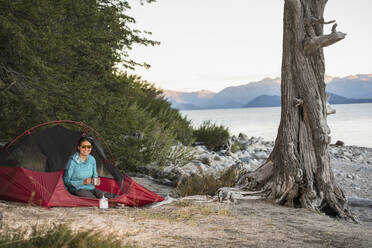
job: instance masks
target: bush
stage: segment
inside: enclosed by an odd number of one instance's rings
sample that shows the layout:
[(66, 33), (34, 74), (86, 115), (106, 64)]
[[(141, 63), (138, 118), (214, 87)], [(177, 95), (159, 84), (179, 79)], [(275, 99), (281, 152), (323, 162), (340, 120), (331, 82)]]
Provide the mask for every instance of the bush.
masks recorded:
[(219, 185), (220, 185), (217, 179), (212, 175), (196, 175), (185, 178), (183, 178), (179, 183), (176, 188), (176, 193), (181, 197), (192, 195), (214, 195), (217, 191), (219, 189)]
[[(181, 164), (187, 162), (188, 156), (186, 149), (171, 149), (180, 142), (185, 145), (190, 145), (193, 141), (193, 130), (189, 122), (186, 118), (182, 117), (179, 111), (171, 108), (171, 104), (161, 97), (161, 91), (157, 89), (152, 85), (140, 79), (140, 77), (124, 74), (119, 76), (119, 81), (115, 86), (115, 91), (111, 92), (110, 99), (106, 104), (103, 100), (93, 106), (97, 106), (100, 120), (95, 123), (89, 122), (86, 123), (98, 130), (103, 137), (110, 142), (110, 146), (113, 152), (115, 160), (120, 161), (120, 168), (124, 171), (136, 171), (138, 167), (151, 163), (155, 163), (159, 165), (165, 165), (169, 162), (176, 164)], [(129, 135), (136, 131), (142, 133), (143, 137), (138, 139)]]
[(228, 140), (230, 138), (230, 134), (228, 128), (222, 125), (218, 125), (209, 121), (204, 121), (202, 125), (197, 129), (194, 132), (194, 136), (198, 142), (202, 142), (207, 148), (214, 151), (218, 151)]
[(36, 248), (63, 247), (86, 248), (90, 247), (115, 248), (134, 247), (130, 245), (122, 245), (119, 239), (101, 235), (92, 231), (84, 231), (74, 232), (66, 226), (62, 225), (45, 228), (36, 228), (35, 226), (29, 236), (26, 231), (11, 233), (10, 231), (0, 234), (0, 247), (9, 248)]
[(244, 146), (240, 143), (236, 141), (232, 144), (231, 148), (231, 152), (235, 153), (244, 149)]
[[(156, 117), (151, 117), (151, 114), (136, 104), (128, 106), (124, 106), (119, 110), (120, 116), (124, 116), (127, 118), (120, 122), (115, 120), (114, 114), (111, 119), (112, 123), (110, 129), (103, 129), (102, 132), (110, 141), (110, 145), (113, 149), (115, 159), (120, 162), (119, 168), (125, 171), (136, 171), (138, 167), (151, 163), (155, 163), (162, 167), (170, 162), (176, 165), (181, 165), (194, 158), (189, 149), (178, 144), (177, 135), (172, 128), (167, 127), (166, 123), (162, 122)], [(142, 133), (143, 137), (139, 138), (131, 135), (135, 131)]]
[(211, 196), (215, 195), (219, 188), (224, 187), (233, 187), (236, 182), (236, 178), (238, 174), (238, 170), (231, 167), (219, 173), (220, 174), (216, 176), (212, 175), (196, 175), (187, 177), (182, 179), (179, 183), (176, 188), (176, 193), (181, 197), (192, 195), (211, 195)]

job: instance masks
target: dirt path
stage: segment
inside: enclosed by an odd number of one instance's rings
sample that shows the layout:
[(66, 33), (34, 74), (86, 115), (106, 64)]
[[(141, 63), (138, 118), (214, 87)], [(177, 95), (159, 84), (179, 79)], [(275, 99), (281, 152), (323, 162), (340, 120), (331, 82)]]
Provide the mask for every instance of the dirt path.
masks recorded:
[(75, 229), (88, 229), (93, 228), (100, 232), (113, 234), (123, 240), (124, 244), (131, 244), (136, 247), (267, 247), (372, 247), (372, 228), (364, 225), (357, 225), (337, 220), (303, 209), (294, 209), (273, 205), (259, 201), (246, 201), (236, 204), (209, 202), (204, 201), (200, 202), (187, 200), (176, 202), (153, 209), (149, 208), (112, 208), (108, 210), (101, 210), (97, 208), (56, 208), (48, 209), (1, 201), (0, 208), (4, 216), (3, 223), (8, 229), (29, 228), (34, 225), (53, 224), (66, 224)]

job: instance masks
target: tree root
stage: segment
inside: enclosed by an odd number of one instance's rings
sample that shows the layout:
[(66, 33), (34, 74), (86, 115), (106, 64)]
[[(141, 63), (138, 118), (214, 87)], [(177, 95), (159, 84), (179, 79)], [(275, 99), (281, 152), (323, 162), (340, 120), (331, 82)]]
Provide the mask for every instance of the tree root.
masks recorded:
[(238, 201), (245, 200), (250, 200), (265, 199), (265, 191), (246, 191), (239, 189), (241, 188), (233, 187), (235, 188), (228, 187), (224, 187), (219, 189), (216, 196), (215, 195), (215, 200), (221, 202), (225, 201), (237, 203)]
[[(355, 223), (359, 223), (356, 217), (353, 215), (348, 207), (346, 198), (341, 190), (337, 186), (332, 184), (332, 181), (325, 183), (325, 178), (318, 177), (318, 187), (314, 185), (312, 180), (308, 181), (303, 181), (301, 176), (299, 180), (297, 174), (286, 174), (274, 173), (275, 167), (273, 162), (269, 160), (255, 171), (247, 173), (239, 179), (235, 187), (224, 187), (219, 189), (216, 195), (213, 199), (220, 202), (226, 201), (236, 203), (245, 200), (261, 200), (265, 199), (280, 205), (285, 205), (289, 207), (298, 207), (310, 209), (314, 211), (321, 211), (330, 216), (338, 217)], [(372, 201), (351, 201), (356, 204), (362, 203), (366, 205), (370, 204), (372, 207)], [(317, 177), (314, 173), (313, 177)]]
[(244, 175), (238, 180), (237, 184), (236, 184), (238, 188), (242, 189), (251, 190), (255, 190), (269, 180), (273, 173), (273, 165), (274, 165), (272, 161), (268, 160), (267, 162), (262, 165), (256, 170), (252, 172), (250, 172)]

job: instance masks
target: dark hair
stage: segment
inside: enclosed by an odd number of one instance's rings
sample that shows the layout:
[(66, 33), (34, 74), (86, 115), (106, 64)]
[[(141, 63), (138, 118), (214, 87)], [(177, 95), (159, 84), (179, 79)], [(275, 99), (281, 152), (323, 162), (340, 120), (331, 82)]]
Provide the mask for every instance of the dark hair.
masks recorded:
[(88, 136), (84, 136), (80, 137), (80, 138), (78, 142), (78, 146), (80, 146), (82, 142), (87, 141), (92, 145), (93, 145), (93, 138), (92, 138)]

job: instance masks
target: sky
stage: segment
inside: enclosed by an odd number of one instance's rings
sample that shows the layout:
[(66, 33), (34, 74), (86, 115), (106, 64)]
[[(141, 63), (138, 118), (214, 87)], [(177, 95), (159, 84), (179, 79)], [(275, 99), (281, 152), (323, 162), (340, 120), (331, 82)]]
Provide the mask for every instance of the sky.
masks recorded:
[[(140, 5), (138, 0), (131, 0), (132, 8), (128, 13), (138, 21), (133, 27), (152, 32), (150, 38), (161, 42), (160, 46), (152, 47), (136, 46), (129, 53), (132, 59), (139, 62), (145, 62), (151, 65), (150, 69), (138, 68), (131, 72), (139, 75), (144, 79), (162, 89), (190, 92), (204, 89), (217, 92), (224, 88), (261, 80), (266, 77), (279, 77), (281, 69), (283, 16), (284, 0), (263, 0), (259, 1), (247, 0), (159, 0), (155, 3)], [(336, 20), (338, 25), (337, 30), (347, 34), (345, 39), (331, 46), (324, 49), (326, 68), (326, 74), (331, 76), (340, 77), (356, 74), (367, 74), (372, 72), (372, 0), (328, 0), (324, 15), (325, 20)], [(330, 33), (332, 24), (325, 26), (325, 34)]]

